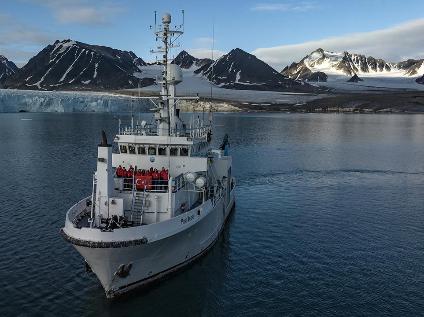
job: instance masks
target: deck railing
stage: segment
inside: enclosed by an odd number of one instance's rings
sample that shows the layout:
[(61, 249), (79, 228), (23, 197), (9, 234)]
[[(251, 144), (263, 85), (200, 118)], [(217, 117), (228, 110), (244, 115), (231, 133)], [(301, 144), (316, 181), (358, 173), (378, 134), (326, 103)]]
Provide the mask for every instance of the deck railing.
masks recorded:
[(90, 196), (85, 198), (78, 202), (69, 209), (67, 215), (68, 220), (75, 226), (76, 226), (81, 219), (81, 217), (90, 214), (91, 210), (90, 208), (91, 204), (91, 198)]
[[(195, 138), (205, 138), (211, 130), (211, 125), (205, 125), (204, 126), (194, 127), (189, 127), (174, 129), (170, 131), (171, 135), (188, 137)], [(134, 126), (119, 126), (119, 135), (136, 135), (157, 136), (158, 134), (156, 126), (142, 126), (138, 125)]]
[(135, 191), (158, 192), (168, 192), (168, 180), (151, 180), (133, 177), (131, 178), (120, 178), (114, 177), (115, 185), (115, 189), (122, 191)]

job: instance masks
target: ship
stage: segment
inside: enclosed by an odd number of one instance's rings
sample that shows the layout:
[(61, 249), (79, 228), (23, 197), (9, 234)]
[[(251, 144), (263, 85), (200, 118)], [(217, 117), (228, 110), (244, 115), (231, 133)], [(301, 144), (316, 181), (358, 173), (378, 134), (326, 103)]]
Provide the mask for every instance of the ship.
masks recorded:
[(95, 274), (103, 287), (107, 298), (113, 298), (160, 280), (204, 255), (217, 241), (234, 206), (236, 181), (232, 174), (232, 158), (229, 154), (229, 139), (227, 134), (216, 149), (211, 148), (211, 141), (214, 133), (211, 114), (206, 120), (193, 116), (189, 123), (185, 123), (179, 110), (179, 101), (189, 99), (193, 102), (200, 100), (198, 96), (177, 96), (176, 87), (183, 79), (181, 67), (168, 62), (168, 55), (177, 38), (185, 31), (183, 25), (171, 30), (171, 15), (166, 13), (157, 27), (155, 18), (154, 36), (160, 44), (154, 53), (162, 54), (157, 62), (162, 71), (157, 81), (160, 86), (160, 95), (148, 97), (154, 105), (154, 120), (150, 123), (144, 120), (134, 122), (134, 116), (126, 126), (120, 120), (117, 133), (112, 142), (108, 141), (106, 133), (102, 131), (97, 153), (97, 167), (92, 179), (92, 194), (75, 203), (66, 213), (65, 224), (60, 233), (66, 241), (72, 244), (83, 258), (87, 270)]

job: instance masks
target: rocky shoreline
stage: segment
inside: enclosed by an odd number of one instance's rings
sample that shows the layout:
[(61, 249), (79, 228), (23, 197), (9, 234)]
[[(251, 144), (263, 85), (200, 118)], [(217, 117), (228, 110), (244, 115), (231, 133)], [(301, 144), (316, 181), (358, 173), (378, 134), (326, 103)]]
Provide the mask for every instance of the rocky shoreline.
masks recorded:
[(189, 106), (184, 108), (184, 111), (202, 111), (203, 107), (211, 105), (215, 111), (230, 112), (275, 112), (328, 113), (332, 112), (339, 113), (424, 113), (424, 92), (410, 92), (360, 93), (349, 93), (329, 95), (302, 103), (295, 104), (283, 103), (257, 103), (239, 102), (219, 100), (208, 100), (200, 101), (197, 105), (191, 102)]

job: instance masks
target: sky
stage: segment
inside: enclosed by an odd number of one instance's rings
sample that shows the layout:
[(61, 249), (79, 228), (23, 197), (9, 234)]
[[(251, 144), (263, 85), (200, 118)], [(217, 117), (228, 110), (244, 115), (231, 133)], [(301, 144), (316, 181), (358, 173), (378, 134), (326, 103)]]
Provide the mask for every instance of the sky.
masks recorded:
[(154, 24), (154, 11), (158, 11), (158, 21), (164, 12), (172, 13), (173, 25), (180, 25), (182, 21), (181, 10), (185, 11), (185, 33), (180, 42), (181, 46), (170, 53), (175, 56), (182, 48), (197, 57), (211, 57), (213, 45), (215, 58), (237, 47), (254, 54), (278, 70), (320, 47), (330, 51), (346, 51), (368, 55), (394, 62), (411, 58), (424, 58), (424, 0), (271, 0), (236, 0), (192, 1), (98, 0), (0, 0), (0, 53), (21, 66), (46, 46), (58, 39), (71, 39), (91, 44), (104, 45), (119, 49), (132, 51), (145, 60), (150, 61), (156, 59), (149, 51), (156, 46), (149, 26)]

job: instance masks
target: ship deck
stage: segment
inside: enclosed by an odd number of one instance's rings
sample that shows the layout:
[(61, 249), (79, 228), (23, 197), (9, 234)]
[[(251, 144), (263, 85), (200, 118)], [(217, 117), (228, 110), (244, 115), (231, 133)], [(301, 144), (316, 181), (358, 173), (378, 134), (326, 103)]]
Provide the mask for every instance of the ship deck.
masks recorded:
[[(124, 228), (147, 225), (136, 221), (136, 216), (141, 214), (130, 210), (124, 210), (124, 217), (112, 217), (112, 223), (102, 222), (102, 227), (99, 229), (107, 231), (119, 228)], [(80, 228), (86, 228), (90, 227), (90, 213), (88, 208), (84, 208), (75, 218), (73, 222), (75, 227)], [(204, 202), (200, 199), (196, 201), (186, 210), (179, 208), (174, 212), (174, 217), (180, 215), (193, 209), (201, 205)]]

